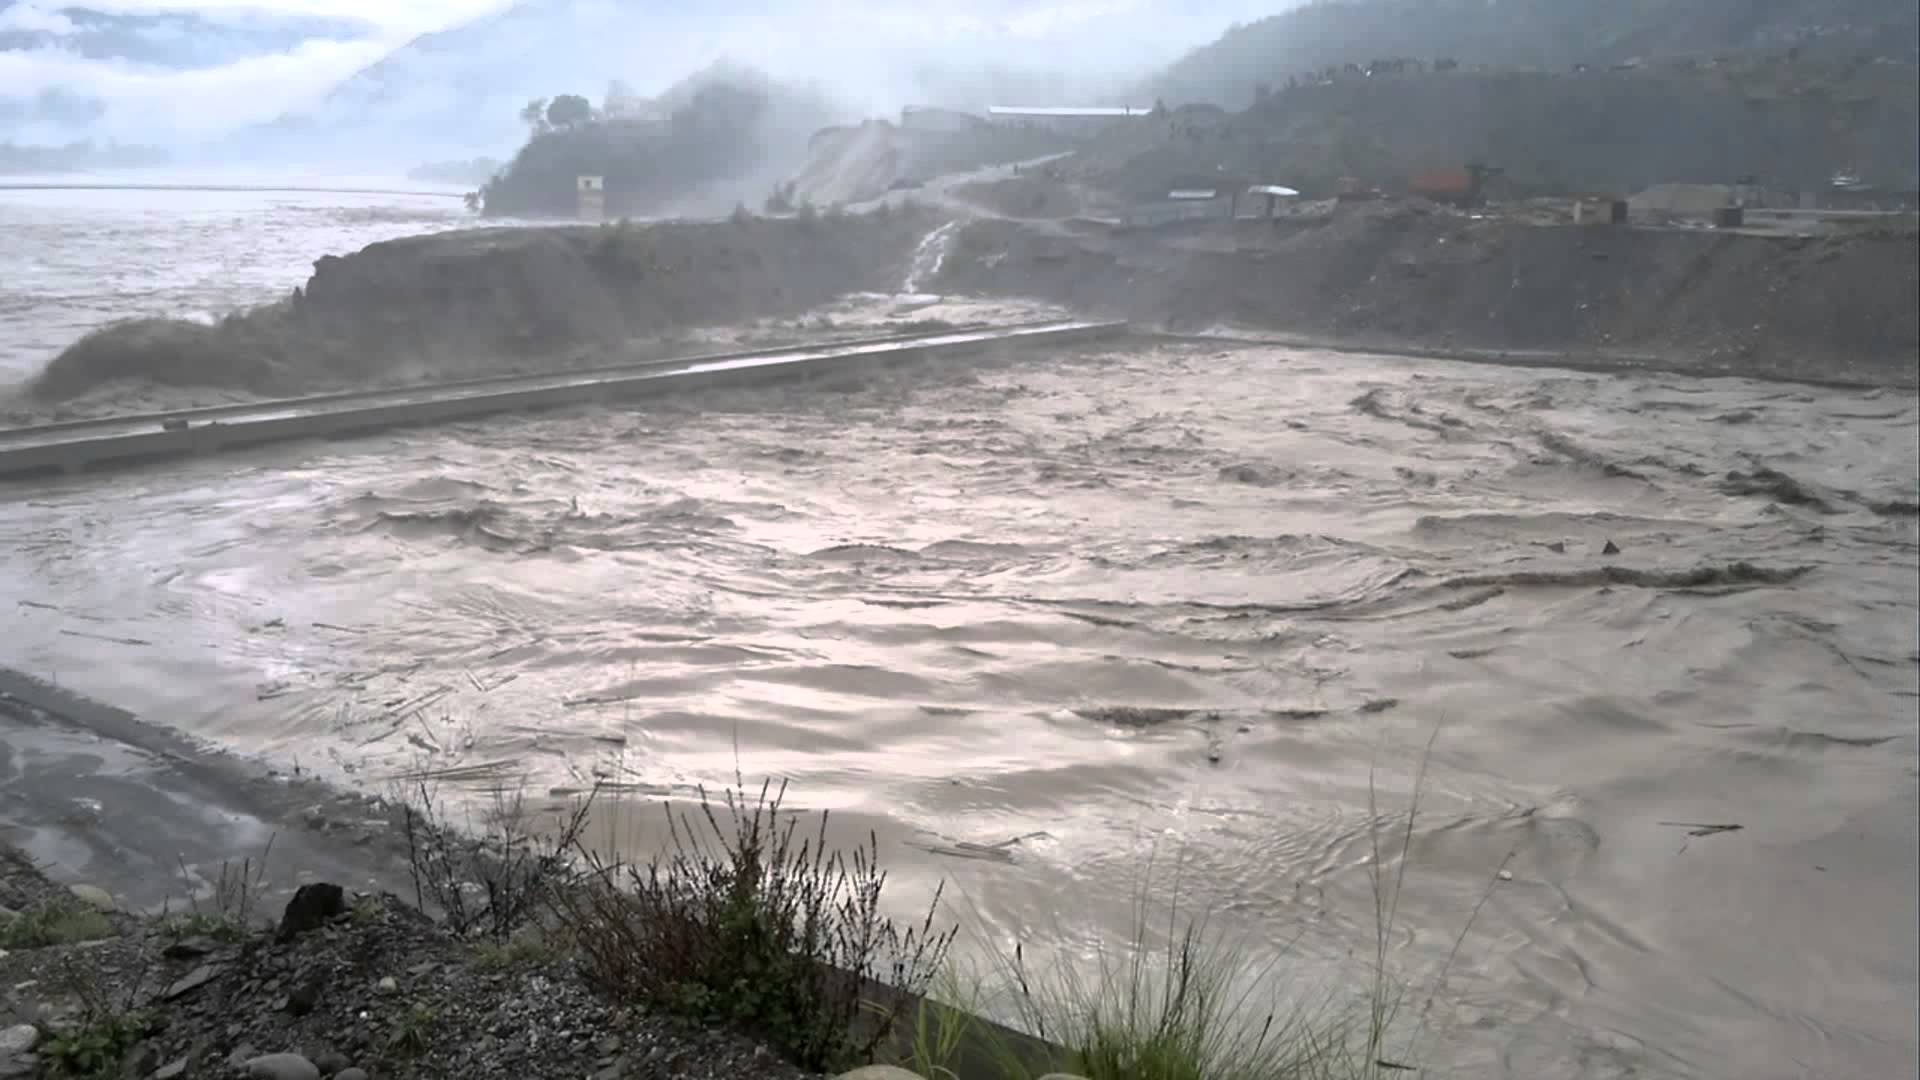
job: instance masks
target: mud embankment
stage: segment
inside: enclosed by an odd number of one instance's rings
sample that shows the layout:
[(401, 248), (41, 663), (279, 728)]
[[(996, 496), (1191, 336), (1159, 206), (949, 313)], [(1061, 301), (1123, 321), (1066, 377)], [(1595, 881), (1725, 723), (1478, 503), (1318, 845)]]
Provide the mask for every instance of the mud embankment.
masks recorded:
[(1869, 231), (1818, 238), (1603, 226), (1545, 227), (1402, 206), (1343, 210), (1328, 218), (1211, 224), (1183, 229), (1069, 233), (1003, 221), (979, 221), (962, 230), (933, 287), (947, 291), (1032, 297), (1176, 331), (1238, 327), (1377, 348), (1538, 351), (1611, 362), (1760, 376), (1906, 386), (1915, 385), (1920, 329), (1913, 298), (1920, 289), (1920, 246), (1913, 231)]
[(279, 393), (563, 366), (639, 339), (667, 338), (689, 329), (800, 313), (855, 291), (898, 289), (916, 245), (940, 222), (929, 214), (896, 209), (867, 215), (639, 225), (483, 229), (383, 242), (346, 256), (321, 258), (307, 284), (286, 300), (230, 316), (215, 325), (152, 318), (110, 326), (87, 336), (56, 357), (30, 387), (43, 400), (69, 399), (113, 380), (142, 379), (157, 383)]

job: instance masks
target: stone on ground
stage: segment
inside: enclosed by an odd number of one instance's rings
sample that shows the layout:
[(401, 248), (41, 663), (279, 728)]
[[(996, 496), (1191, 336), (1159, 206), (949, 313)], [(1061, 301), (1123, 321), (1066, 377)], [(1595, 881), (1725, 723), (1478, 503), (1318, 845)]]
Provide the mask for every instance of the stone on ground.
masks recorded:
[(890, 1065), (869, 1065), (841, 1074), (835, 1080), (925, 1080), (916, 1073)]
[(100, 887), (88, 884), (76, 884), (69, 887), (69, 891), (74, 897), (104, 913), (113, 913), (119, 908), (117, 902), (110, 893)]
[(333, 1080), (370, 1080), (368, 1073), (356, 1067), (343, 1070), (335, 1075)]
[(6, 1028), (0, 1032), (0, 1058), (31, 1052), (38, 1043), (39, 1035), (38, 1029), (29, 1023)]
[(253, 1058), (245, 1063), (246, 1074), (253, 1080), (321, 1080), (321, 1075), (317, 1067), (300, 1054), (280, 1053)]

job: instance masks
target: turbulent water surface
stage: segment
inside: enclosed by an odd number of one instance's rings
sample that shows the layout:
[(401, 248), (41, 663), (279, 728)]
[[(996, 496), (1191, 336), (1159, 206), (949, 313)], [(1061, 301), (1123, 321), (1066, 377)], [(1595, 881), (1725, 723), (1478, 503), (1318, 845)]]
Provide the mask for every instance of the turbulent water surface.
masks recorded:
[[(381, 177), (282, 177), (142, 171), (96, 175), (0, 176), (0, 185), (47, 185), (49, 190), (0, 190), (0, 384), (0, 389), (24, 381), (81, 334), (115, 320), (139, 316), (170, 316), (210, 320), (240, 307), (278, 299), (307, 279), (320, 255), (344, 253), (377, 241), (472, 224), (473, 214), (433, 185)], [(99, 184), (421, 190), (411, 197), (284, 190), (102, 190), (77, 187)]]
[(411, 769), (475, 790), (521, 783), (558, 799), (602, 777), (644, 794), (769, 775), (791, 778), (793, 800), (876, 832), (907, 895), (943, 880), (988, 934), (1081, 946), (1124, 930), (1139, 879), (1173, 880), (1228, 938), (1332, 993), (1363, 983), (1375, 940), (1374, 849), (1398, 872), (1403, 817), (1424, 761), (1404, 883), (1388, 942), (1414, 1058), (1456, 1077), (1866, 1077), (1910, 1074), (1916, 1051), (1916, 725), (1920, 672), (1915, 395), (1651, 375), (1604, 376), (1260, 347), (1162, 344), (1106, 348), (796, 388), (741, 390), (458, 425), (0, 488), (0, 659), (226, 745), (302, 762), (375, 787)]

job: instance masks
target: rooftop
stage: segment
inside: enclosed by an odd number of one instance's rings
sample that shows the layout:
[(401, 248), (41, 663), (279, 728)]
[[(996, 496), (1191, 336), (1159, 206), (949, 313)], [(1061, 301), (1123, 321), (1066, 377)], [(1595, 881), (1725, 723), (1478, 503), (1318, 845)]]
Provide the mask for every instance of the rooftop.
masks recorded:
[(1144, 116), (1149, 115), (1152, 110), (1148, 108), (1125, 106), (1110, 107), (1106, 106), (1078, 107), (1032, 106), (989, 106), (987, 111), (990, 116), (1033, 117), (1079, 117), (1098, 118)]

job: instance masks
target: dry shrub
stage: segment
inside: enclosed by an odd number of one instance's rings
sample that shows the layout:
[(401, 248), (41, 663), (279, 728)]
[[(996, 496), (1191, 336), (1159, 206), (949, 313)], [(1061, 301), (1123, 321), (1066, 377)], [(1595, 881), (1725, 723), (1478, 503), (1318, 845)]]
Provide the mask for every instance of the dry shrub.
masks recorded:
[(577, 804), (552, 833), (542, 834), (530, 817), (521, 794), (500, 794), (486, 826), (477, 831), (458, 828), (424, 783), (404, 808), (403, 826), (416, 905), (423, 911), (437, 911), (447, 928), (458, 936), (481, 936), (504, 943), (530, 924), (576, 877), (570, 853), (586, 827), (594, 796), (590, 795)]
[[(799, 835), (797, 815), (781, 806), (786, 789), (763, 785), (755, 800), (730, 789), (717, 806), (702, 789), (698, 815), (667, 808), (672, 846), (644, 867), (611, 865), (583, 852), (592, 869), (581, 888), (556, 894), (558, 915), (577, 942), (585, 971), (606, 993), (707, 1023), (735, 1026), (765, 1039), (801, 1067), (830, 1071), (870, 1060), (914, 999), (925, 992), (944, 960), (955, 933), (932, 928), (937, 897), (920, 923), (903, 927), (881, 914), (880, 900), (886, 876), (878, 867), (876, 838), (844, 854), (827, 848), (825, 813), (815, 834)], [(722, 826), (720, 809), (733, 819), (731, 827)]]

